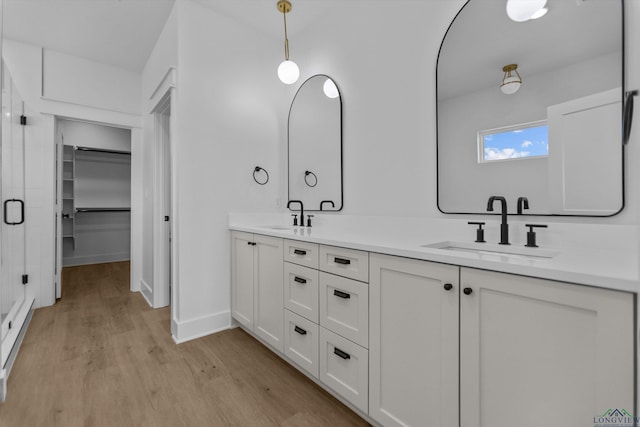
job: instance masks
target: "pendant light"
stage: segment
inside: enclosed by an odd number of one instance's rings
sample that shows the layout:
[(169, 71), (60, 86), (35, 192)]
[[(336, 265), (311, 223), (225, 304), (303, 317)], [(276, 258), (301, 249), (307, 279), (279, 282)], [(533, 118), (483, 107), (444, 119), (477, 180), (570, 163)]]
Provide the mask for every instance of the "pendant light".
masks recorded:
[(290, 1), (286, 0), (278, 0), (277, 7), (278, 11), (282, 12), (284, 20), (284, 37), (285, 60), (279, 65), (277, 73), (281, 81), (286, 84), (293, 84), (298, 80), (300, 72), (297, 64), (289, 59), (289, 49), (287, 33), (286, 14), (290, 12), (292, 8)]
[(504, 75), (500, 87), (502, 92), (508, 95), (513, 94), (518, 91), (522, 83), (522, 79), (517, 70), (517, 64), (508, 64), (502, 68)]
[(507, 14), (510, 19), (516, 22), (524, 22), (533, 19), (537, 19), (545, 15), (548, 10), (546, 7), (547, 0), (507, 0), (506, 9)]

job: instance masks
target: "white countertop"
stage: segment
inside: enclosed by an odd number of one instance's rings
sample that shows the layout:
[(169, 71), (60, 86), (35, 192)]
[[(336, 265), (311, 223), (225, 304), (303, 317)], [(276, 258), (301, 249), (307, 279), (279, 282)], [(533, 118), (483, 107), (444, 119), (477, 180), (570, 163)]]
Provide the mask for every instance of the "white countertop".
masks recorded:
[[(486, 252), (473, 252), (423, 247), (426, 245), (449, 241), (473, 245), (475, 237), (475, 227), (467, 224), (467, 220), (453, 219), (389, 218), (385, 217), (326, 215), (316, 215), (312, 228), (291, 226), (289, 214), (229, 214), (229, 229), (322, 244), (495, 271), (634, 292), (640, 290), (638, 230), (636, 226), (552, 223), (545, 218), (529, 219), (527, 223), (549, 224), (549, 228), (537, 230), (539, 248), (525, 248), (526, 235), (525, 222), (510, 219), (511, 245), (504, 250), (524, 251), (533, 255), (547, 255), (551, 252), (557, 253), (551, 258), (532, 256), (512, 256)], [(497, 244), (499, 224), (497, 219), (486, 220), (486, 244), (482, 248), (502, 250)]]

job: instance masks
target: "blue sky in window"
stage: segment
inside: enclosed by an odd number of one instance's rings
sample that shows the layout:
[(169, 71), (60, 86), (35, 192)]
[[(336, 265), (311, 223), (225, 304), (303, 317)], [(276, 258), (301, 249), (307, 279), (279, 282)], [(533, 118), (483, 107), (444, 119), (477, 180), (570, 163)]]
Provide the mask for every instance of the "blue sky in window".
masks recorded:
[(532, 127), (484, 135), (484, 160), (489, 161), (529, 157), (548, 156), (548, 125)]

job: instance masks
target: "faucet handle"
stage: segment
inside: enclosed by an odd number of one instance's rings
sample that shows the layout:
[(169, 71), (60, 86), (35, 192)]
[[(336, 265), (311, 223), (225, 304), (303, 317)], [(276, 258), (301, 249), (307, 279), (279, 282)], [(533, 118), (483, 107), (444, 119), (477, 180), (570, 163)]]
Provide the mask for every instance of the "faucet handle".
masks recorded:
[(479, 227), (476, 231), (476, 238), (475, 242), (480, 243), (485, 243), (484, 236), (484, 232), (483, 225), (485, 225), (485, 222), (468, 222), (469, 225), (476, 225)]
[(529, 231), (527, 233), (527, 242), (526, 247), (538, 247), (536, 243), (536, 233), (533, 228), (547, 228), (548, 226), (549, 225), (541, 224), (525, 224), (525, 227), (529, 227)]
[(297, 214), (291, 214), (291, 215), (293, 218), (293, 226), (297, 226), (298, 225), (298, 221)]
[(307, 215), (307, 227), (311, 227), (312, 225), (311, 218), (315, 216), (313, 215)]

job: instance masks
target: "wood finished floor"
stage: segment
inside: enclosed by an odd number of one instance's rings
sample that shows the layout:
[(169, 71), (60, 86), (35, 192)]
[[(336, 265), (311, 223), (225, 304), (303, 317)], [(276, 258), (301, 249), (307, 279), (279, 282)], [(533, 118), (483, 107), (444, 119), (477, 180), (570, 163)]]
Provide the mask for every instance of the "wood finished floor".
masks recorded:
[(239, 328), (226, 331), (178, 345), (170, 337), (170, 313), (168, 308), (151, 310), (140, 294), (129, 292), (129, 264), (124, 262), (63, 269), (63, 297), (54, 305), (36, 311), (9, 379), (7, 400), (0, 405), (0, 427), (145, 426), (283, 426), (369, 426), (366, 422)]

